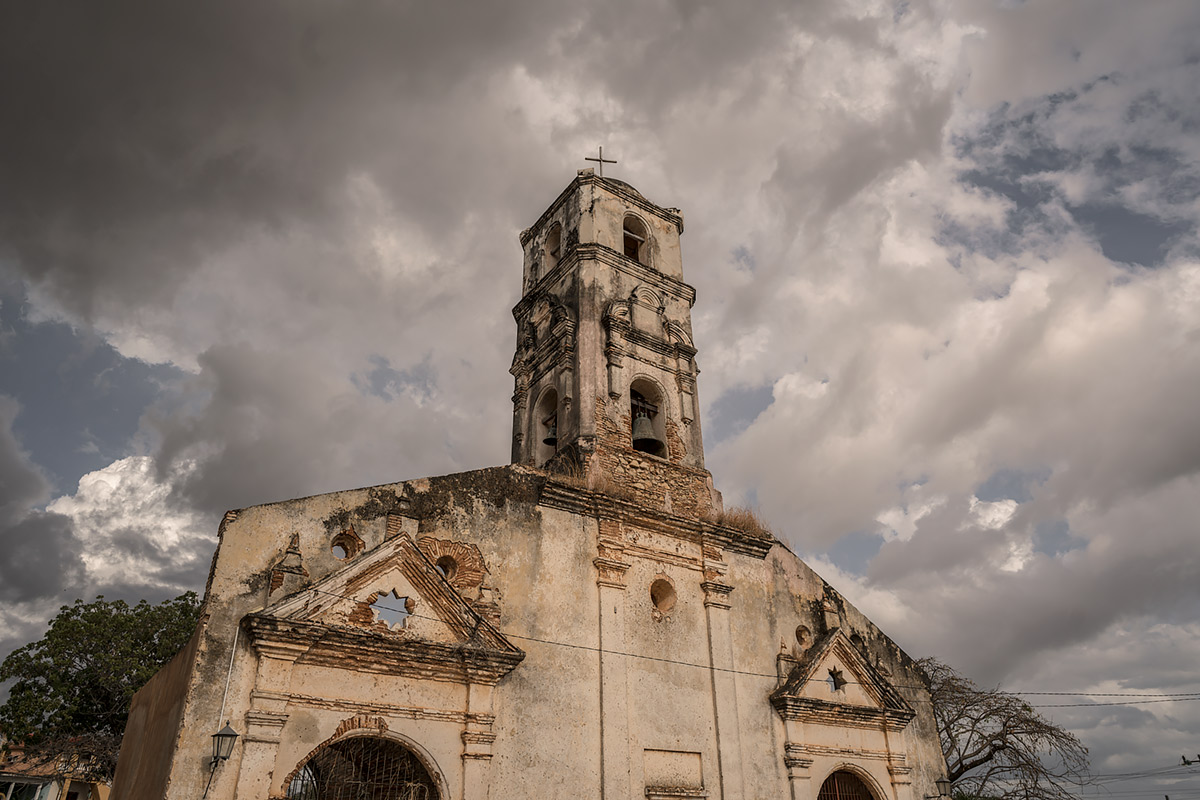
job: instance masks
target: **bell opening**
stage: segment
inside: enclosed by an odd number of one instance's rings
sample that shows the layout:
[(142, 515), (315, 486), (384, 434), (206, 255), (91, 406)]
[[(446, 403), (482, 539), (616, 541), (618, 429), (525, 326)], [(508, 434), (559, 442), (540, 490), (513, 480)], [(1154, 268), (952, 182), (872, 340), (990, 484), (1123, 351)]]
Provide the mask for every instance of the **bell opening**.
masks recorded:
[(637, 390), (631, 390), (631, 409), (633, 414), (632, 435), (632, 445), (635, 450), (659, 457), (666, 457), (667, 449), (656, 424), (655, 418), (658, 414), (658, 406)]
[(552, 387), (543, 392), (538, 401), (535, 413), (532, 420), (532, 439), (534, 444), (532, 458), (534, 465), (542, 466), (556, 455), (559, 443), (558, 428), (558, 394)]

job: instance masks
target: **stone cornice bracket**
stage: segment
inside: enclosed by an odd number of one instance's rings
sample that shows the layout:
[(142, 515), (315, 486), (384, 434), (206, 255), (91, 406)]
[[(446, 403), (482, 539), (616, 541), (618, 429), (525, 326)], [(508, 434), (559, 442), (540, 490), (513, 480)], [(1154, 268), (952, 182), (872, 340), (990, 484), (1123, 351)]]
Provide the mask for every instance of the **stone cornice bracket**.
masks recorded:
[(813, 759), (807, 756), (807, 751), (803, 745), (789, 742), (785, 746), (785, 750), (783, 758), (785, 766), (791, 771), (796, 772), (803, 770), (806, 771), (812, 766)]
[(700, 584), (705, 593), (704, 604), (705, 607), (713, 607), (727, 609), (731, 608), (731, 604), (729, 601), (729, 596), (735, 588), (733, 586), (715, 581), (707, 580)]
[(598, 557), (592, 560), (598, 572), (597, 579), (597, 585), (615, 588), (626, 589), (626, 584), (624, 578), (625, 574), (630, 567), (630, 563), (611, 558)]

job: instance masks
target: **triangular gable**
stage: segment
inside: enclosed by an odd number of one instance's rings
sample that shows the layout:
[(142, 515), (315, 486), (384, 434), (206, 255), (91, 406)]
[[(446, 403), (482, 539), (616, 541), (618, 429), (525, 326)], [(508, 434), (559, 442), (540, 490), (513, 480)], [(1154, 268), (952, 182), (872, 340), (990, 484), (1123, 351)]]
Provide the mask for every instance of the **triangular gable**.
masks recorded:
[[(385, 541), (314, 584), (247, 617), (247, 625), (256, 642), (281, 644), (301, 652), (298, 663), (345, 663), (349, 656), (367, 671), (406, 674), (416, 671), (428, 676), (432, 665), (435, 678), (457, 680), (471, 678), (487, 682), (497, 680), (517, 664), (525, 655), (465, 601), (406, 533)], [(390, 594), (414, 599), (410, 614), (402, 626), (380, 621), (371, 604), (381, 602), (395, 609), (398, 603)]]
[[(783, 717), (836, 725), (848, 725), (858, 727), (878, 727), (882, 722), (891, 728), (903, 728), (914, 715), (914, 711), (888, 680), (875, 669), (860, 650), (840, 628), (834, 630), (813, 645), (790, 673), (786, 681), (771, 696), (771, 703)], [(845, 685), (835, 689), (831, 684), (833, 674)]]

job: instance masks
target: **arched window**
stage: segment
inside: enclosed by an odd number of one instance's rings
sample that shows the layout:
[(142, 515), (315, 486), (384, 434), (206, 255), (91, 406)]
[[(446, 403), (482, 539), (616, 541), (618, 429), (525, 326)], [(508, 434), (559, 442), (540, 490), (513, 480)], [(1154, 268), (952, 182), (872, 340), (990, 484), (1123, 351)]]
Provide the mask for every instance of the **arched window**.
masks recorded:
[(415, 754), (398, 742), (376, 737), (355, 737), (335, 742), (314, 754), (296, 773), (287, 787), (287, 797), (291, 800), (441, 800), (435, 781)]
[(545, 273), (547, 274), (555, 268), (560, 260), (562, 232), (560, 223), (555, 223), (551, 228), (547, 235), (545, 245)]
[(648, 235), (645, 225), (636, 217), (631, 215), (625, 217), (623, 225), (623, 239), (624, 253), (627, 257), (644, 264), (648, 264)]
[(552, 388), (545, 391), (540, 398), (535, 409), (533, 423), (535, 460), (537, 465), (541, 465), (548, 461), (556, 454), (558, 447), (558, 396), (556, 391)]
[(630, 409), (632, 425), (632, 444), (635, 450), (664, 458), (667, 456), (665, 433), (665, 417), (662, 398), (657, 386), (648, 380), (640, 379), (633, 382), (630, 389)]
[(840, 770), (831, 774), (824, 782), (819, 791), (817, 800), (874, 800), (872, 793), (863, 781), (853, 773), (845, 770)]

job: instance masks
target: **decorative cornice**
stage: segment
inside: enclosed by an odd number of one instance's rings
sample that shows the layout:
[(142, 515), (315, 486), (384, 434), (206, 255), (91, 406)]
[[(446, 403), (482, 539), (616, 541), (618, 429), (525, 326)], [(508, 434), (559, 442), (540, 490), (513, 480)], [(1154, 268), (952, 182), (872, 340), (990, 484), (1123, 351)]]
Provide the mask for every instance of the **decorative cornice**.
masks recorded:
[(788, 720), (814, 723), (832, 726), (874, 729), (885, 728), (889, 731), (901, 731), (916, 715), (912, 710), (889, 709), (836, 703), (809, 698), (786, 696), (771, 697), (771, 703), (782, 718)]
[(612, 181), (607, 180), (583, 169), (547, 208), (535, 223), (520, 233), (519, 240), (523, 247), (539, 233), (541, 229), (575, 191), (586, 185), (598, 185), (606, 191), (619, 197), (628, 203), (674, 224), (681, 235), (684, 229), (683, 216), (678, 213), (678, 209), (670, 209), (659, 206), (646, 199), (639, 194)]
[(784, 762), (786, 767), (790, 769), (808, 769), (813, 764), (813, 759), (807, 756), (808, 751), (804, 745), (793, 743), (785, 744)]
[(598, 557), (592, 560), (598, 571), (597, 581), (598, 585), (625, 589), (624, 576), (631, 564), (610, 558)]
[(689, 787), (662, 787), (648, 786), (645, 790), (645, 797), (649, 800), (682, 800), (686, 798), (706, 798), (710, 795), (705, 789)]
[(257, 647), (283, 644), (305, 649), (298, 663), (337, 667), (345, 670), (460, 683), (495, 684), (523, 660), (524, 652), (490, 650), (468, 644), (453, 644), (387, 636), (374, 631), (301, 620), (276, 618), (262, 614), (248, 616), (246, 623)]
[[(711, 545), (721, 550), (763, 559), (775, 544), (775, 538), (767, 534), (756, 534), (694, 517), (686, 517), (675, 515), (565, 481), (552, 475), (543, 488), (538, 500), (539, 505), (584, 515), (616, 519), (633, 526), (704, 545)], [(671, 469), (708, 478), (708, 472), (670, 464)]]
[(705, 607), (713, 607), (725, 609), (732, 608), (728, 598), (735, 587), (715, 581), (703, 581), (701, 586), (705, 593), (704, 603)]

